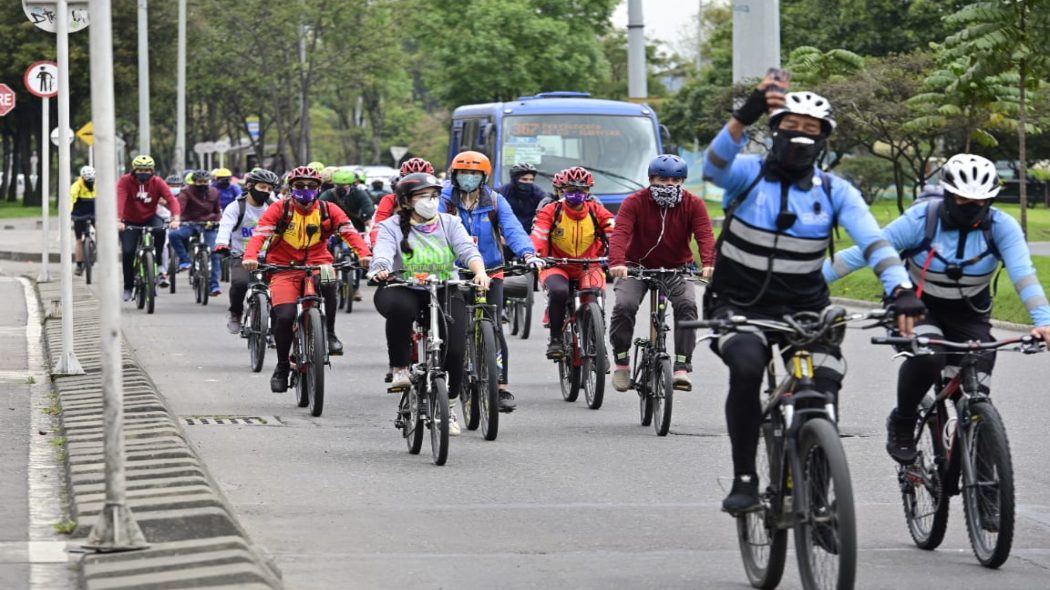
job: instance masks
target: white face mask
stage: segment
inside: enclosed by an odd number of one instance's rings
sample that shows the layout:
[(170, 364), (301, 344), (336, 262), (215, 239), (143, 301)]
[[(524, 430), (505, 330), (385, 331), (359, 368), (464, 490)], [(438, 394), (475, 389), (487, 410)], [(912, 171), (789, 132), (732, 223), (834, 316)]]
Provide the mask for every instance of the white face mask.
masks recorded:
[(429, 198), (424, 198), (417, 200), (413, 206), (414, 211), (425, 220), (431, 219), (437, 215), (439, 206), (439, 200), (436, 196)]

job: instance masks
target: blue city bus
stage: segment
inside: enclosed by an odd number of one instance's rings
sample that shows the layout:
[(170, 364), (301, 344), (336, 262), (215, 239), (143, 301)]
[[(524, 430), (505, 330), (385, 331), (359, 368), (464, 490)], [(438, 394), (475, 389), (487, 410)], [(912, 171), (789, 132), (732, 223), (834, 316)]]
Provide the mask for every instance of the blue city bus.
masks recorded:
[(628, 195), (648, 185), (647, 163), (663, 151), (663, 130), (654, 111), (648, 105), (590, 98), (590, 93), (560, 91), (521, 97), (517, 101), (460, 106), (453, 113), (448, 159), (449, 165), (457, 153), (466, 150), (478, 151), (488, 155), (495, 169), (489, 183), (496, 188), (509, 182), (509, 170), (516, 163), (531, 163), (538, 168), (537, 183), (547, 191), (551, 191), (551, 178), (558, 171), (579, 165), (594, 173), (595, 183), (592, 192), (614, 212)]

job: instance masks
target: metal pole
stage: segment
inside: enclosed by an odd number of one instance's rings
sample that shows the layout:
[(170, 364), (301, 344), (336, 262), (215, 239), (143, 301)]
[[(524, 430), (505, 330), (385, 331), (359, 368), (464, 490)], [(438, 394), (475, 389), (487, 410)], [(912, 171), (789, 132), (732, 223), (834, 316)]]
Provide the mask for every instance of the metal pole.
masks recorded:
[(185, 169), (186, 133), (186, 103), (185, 99), (186, 83), (186, 32), (187, 10), (186, 0), (179, 0), (178, 8), (177, 59), (177, 92), (176, 135), (174, 166), (174, 172), (181, 175)]
[(300, 69), (300, 105), (301, 109), (300, 116), (301, 146), (301, 152), (304, 163), (311, 160), (309, 140), (310, 138), (310, 121), (308, 89), (306, 87), (306, 34), (307, 28), (304, 23), (300, 23), (299, 53)]
[(50, 218), (49, 205), (50, 183), (50, 123), (49, 98), (45, 96), (42, 100), (42, 131), (40, 177), (42, 200), (42, 235), (43, 243), (42, 250), (41, 269), (38, 280), (40, 282), (47, 282), (51, 280), (49, 270), (49, 232)]
[(98, 151), (96, 215), (97, 219), (99, 248), (102, 255), (98, 257), (100, 308), (100, 331), (102, 350), (102, 383), (104, 410), (105, 504), (84, 546), (101, 551), (115, 551), (146, 548), (147, 543), (127, 504), (124, 459), (122, 368), (120, 333), (121, 272), (117, 255), (121, 247), (117, 231), (116, 190), (117, 178), (116, 147), (111, 8), (111, 0), (93, 0), (90, 4), (90, 69), (92, 114)]
[(68, 38), (69, 32), (68, 19), (61, 17), (69, 14), (67, 0), (59, 0), (57, 14), (61, 16), (57, 20), (58, 106), (59, 153), (58, 188), (61, 274), (62, 352), (53, 373), (63, 375), (73, 375), (85, 373), (74, 354), (73, 329), (73, 296), (71, 216), (70, 177), (71, 165), (69, 115), (69, 61)]
[(139, 91), (139, 154), (151, 154), (150, 119), (149, 59), (148, 34), (148, 0), (138, 0), (138, 69)]
[(628, 0), (628, 93), (630, 99), (647, 99), (647, 71), (644, 32), (644, 23), (642, 5), (642, 0)]

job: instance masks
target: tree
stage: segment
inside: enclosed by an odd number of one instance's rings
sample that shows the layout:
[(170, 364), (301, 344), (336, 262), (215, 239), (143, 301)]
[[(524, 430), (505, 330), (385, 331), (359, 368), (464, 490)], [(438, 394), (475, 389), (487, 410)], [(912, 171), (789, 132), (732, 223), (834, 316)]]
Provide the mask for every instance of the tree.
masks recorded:
[(804, 86), (836, 81), (844, 79), (863, 70), (865, 66), (864, 58), (846, 49), (833, 49), (826, 52), (811, 46), (803, 46), (792, 50), (785, 68), (792, 73), (792, 86)]
[(946, 18), (946, 23), (961, 30), (944, 40), (948, 56), (970, 59), (967, 69), (960, 77), (960, 82), (966, 84), (982, 78), (1007, 72), (1016, 72), (1018, 94), (1017, 133), (1019, 156), (1021, 226), (1027, 234), (1027, 195), (1025, 179), (1026, 155), (1026, 135), (1028, 120), (1026, 99), (1028, 91), (1038, 89), (1041, 79), (1050, 72), (1050, 0), (1012, 0), (1008, 2), (998, 1), (973, 2), (958, 12)]

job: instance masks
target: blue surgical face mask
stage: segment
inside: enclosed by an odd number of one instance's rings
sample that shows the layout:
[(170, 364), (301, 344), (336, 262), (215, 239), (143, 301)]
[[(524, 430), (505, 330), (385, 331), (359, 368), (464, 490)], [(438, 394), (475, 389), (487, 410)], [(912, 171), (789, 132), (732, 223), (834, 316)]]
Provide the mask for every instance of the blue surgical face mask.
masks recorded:
[(472, 192), (478, 189), (481, 184), (483, 175), (479, 173), (474, 173), (458, 172), (456, 178), (456, 182), (459, 188), (465, 192)]

